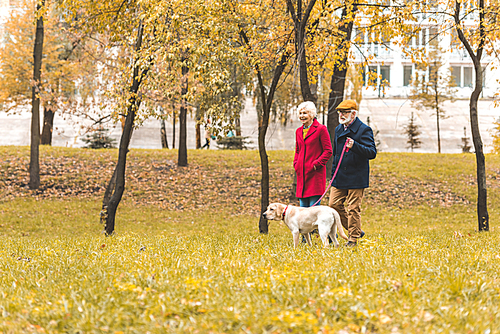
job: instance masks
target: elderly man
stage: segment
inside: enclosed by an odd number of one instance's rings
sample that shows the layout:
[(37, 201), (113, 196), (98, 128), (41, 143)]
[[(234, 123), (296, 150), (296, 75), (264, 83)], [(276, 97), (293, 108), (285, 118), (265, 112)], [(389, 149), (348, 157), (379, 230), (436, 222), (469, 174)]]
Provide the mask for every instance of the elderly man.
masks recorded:
[[(356, 247), (358, 239), (362, 237), (364, 233), (361, 229), (361, 204), (364, 191), (369, 185), (369, 160), (376, 157), (377, 152), (372, 129), (361, 121), (357, 116), (358, 112), (358, 108), (357, 103), (353, 100), (345, 100), (338, 105), (337, 110), (339, 114), (339, 126), (335, 128), (335, 133), (333, 149), (333, 154), (332, 177), (337, 167), (344, 146), (346, 142), (349, 151), (345, 153), (336, 177), (333, 182), (330, 194), (329, 206), (335, 209), (340, 215), (343, 227), (348, 230), (349, 239), (345, 247)], [(347, 212), (346, 210), (345, 203), (347, 203)]]

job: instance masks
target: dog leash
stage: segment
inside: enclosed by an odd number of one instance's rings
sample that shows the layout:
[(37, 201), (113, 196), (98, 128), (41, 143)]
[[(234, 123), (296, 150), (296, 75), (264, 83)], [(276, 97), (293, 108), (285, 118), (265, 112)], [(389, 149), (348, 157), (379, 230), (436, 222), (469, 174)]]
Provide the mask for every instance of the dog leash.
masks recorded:
[(334, 180), (336, 176), (343, 158), (345, 152), (346, 154), (349, 150), (349, 148), (347, 148), (347, 143), (348, 141), (346, 139), (340, 158), (333, 176), (332, 177), (330, 182), (324, 193), (318, 201), (312, 205), (312, 207), (318, 205), (316, 204), (320, 203), (323, 198), (326, 194), (329, 189), (332, 185), (333, 181)]

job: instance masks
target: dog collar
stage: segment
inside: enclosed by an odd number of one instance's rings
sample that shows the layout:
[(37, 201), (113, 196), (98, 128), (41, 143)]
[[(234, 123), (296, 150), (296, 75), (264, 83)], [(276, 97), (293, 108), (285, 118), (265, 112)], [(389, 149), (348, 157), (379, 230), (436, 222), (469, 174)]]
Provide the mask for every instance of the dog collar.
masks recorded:
[(282, 218), (284, 220), (287, 208), (288, 208), (288, 204), (285, 208), (285, 209), (283, 213)]

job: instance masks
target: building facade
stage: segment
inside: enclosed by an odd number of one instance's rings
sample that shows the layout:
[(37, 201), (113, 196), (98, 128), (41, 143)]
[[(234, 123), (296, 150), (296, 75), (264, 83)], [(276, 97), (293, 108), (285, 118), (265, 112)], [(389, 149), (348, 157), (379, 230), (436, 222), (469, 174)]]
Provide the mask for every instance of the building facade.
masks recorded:
[[(439, 50), (443, 64), (442, 71), (449, 71), (453, 77), (455, 94), (455, 98), (469, 98), (473, 90), (475, 78), (475, 73), (471, 58), (459, 40), (455, 28), (441, 28), (433, 23), (426, 24), (424, 19), (418, 34), (412, 37), (410, 45), (401, 46), (393, 41), (374, 38), (373, 33), (367, 33), (362, 27), (353, 29), (353, 38), (356, 42), (356, 46), (351, 49), (351, 55), (354, 64), (361, 66), (364, 85), (363, 98), (381, 98), (385, 97), (408, 98), (411, 94), (411, 82), (417, 72), (418, 64), (412, 61), (408, 54), (412, 49), (419, 50), (428, 55), (433, 48)], [(500, 89), (500, 72), (498, 59), (484, 55), (482, 60), (483, 72), (483, 98), (492, 98)], [(467, 16), (464, 25), (473, 26), (475, 17), (471, 14)], [(349, 89), (353, 89), (352, 85)]]

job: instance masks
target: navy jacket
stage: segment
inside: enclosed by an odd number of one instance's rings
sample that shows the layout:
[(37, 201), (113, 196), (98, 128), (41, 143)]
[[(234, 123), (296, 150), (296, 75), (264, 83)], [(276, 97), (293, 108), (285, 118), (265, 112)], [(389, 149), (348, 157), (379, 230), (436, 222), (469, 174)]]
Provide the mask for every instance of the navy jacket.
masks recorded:
[(356, 117), (353, 123), (344, 131), (344, 124), (340, 124), (335, 130), (333, 150), (333, 154), (332, 177), (336, 169), (347, 137), (353, 138), (354, 142), (353, 146), (348, 152), (344, 154), (338, 173), (332, 185), (339, 189), (359, 189), (369, 187), (369, 160), (376, 157), (377, 152), (372, 129)]

